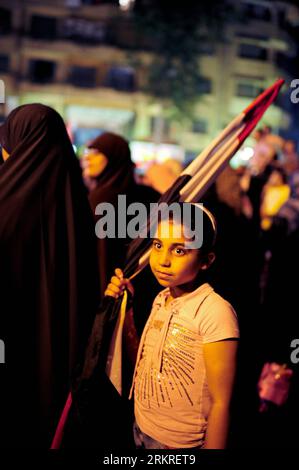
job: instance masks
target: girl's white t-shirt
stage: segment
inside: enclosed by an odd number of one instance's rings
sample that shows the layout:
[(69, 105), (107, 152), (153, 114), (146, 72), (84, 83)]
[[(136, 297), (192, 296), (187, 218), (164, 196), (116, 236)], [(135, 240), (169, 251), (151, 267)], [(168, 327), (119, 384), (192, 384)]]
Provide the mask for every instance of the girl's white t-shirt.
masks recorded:
[(153, 303), (152, 311), (146, 324), (141, 339), (138, 352), (131, 393), (134, 386), (135, 410), (135, 417), (138, 425), (142, 431), (154, 439), (170, 447), (179, 448), (197, 447), (203, 444), (211, 403), (211, 399), (208, 387), (203, 352), (203, 344), (209, 343), (226, 339), (239, 337), (238, 321), (233, 307), (213, 290), (209, 284), (205, 283), (193, 292), (173, 300), (166, 306), (166, 300), (169, 295), (168, 288), (159, 293)]

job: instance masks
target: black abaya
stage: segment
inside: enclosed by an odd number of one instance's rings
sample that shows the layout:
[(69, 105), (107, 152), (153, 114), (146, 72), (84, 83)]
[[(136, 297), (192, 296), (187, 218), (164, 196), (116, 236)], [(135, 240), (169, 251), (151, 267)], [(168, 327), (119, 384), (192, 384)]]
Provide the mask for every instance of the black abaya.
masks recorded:
[(78, 163), (61, 117), (52, 109), (42, 105), (34, 104), (22, 106), (14, 110), (0, 129), (0, 143), (11, 156), (0, 167), (0, 339), (4, 340), (6, 356), (5, 364), (1, 366), (0, 413), (1, 418), (0, 447), (18, 448), (35, 447), (48, 447), (69, 389), (69, 376), (90, 329), (97, 301), (97, 274), (94, 226)]

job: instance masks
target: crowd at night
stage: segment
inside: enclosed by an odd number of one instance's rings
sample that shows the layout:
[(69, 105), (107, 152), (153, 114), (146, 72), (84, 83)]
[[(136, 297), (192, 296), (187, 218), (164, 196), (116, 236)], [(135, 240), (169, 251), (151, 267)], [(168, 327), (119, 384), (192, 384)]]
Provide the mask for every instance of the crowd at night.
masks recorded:
[(289, 451), (298, 445), (299, 330), (296, 268), (299, 263), (299, 177), (298, 96), (299, 8), (296, 1), (225, 0), (172, 2), (149, 0), (72, 0), (36, 1), (0, 0), (0, 448), (5, 449), (97, 450), (104, 455), (103, 464), (137, 465), (139, 450), (156, 450), (152, 464), (195, 464), (199, 450), (220, 449), (235, 452), (251, 449), (267, 452), (279, 448)]

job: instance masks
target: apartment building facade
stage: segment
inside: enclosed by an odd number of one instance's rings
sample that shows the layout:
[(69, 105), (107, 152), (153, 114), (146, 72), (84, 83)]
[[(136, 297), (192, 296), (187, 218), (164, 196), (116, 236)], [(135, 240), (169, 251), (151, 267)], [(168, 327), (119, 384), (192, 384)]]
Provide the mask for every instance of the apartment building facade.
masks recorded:
[[(263, 89), (270, 85), (277, 77), (284, 76), (288, 84), (292, 78), (291, 65), (296, 55), (296, 45), (289, 36), (288, 29), (290, 22), (299, 17), (298, 8), (286, 2), (245, 0), (240, 2), (232, 1), (239, 11), (238, 19), (227, 25), (224, 40), (207, 46), (200, 57), (200, 68), (205, 80), (196, 107), (196, 115), (192, 122), (185, 124), (171, 122), (164, 126), (164, 135), (157, 136), (155, 123), (161, 118), (162, 103), (145, 94), (142, 90), (147, 76), (147, 69), (151, 56), (151, 51), (136, 42), (129, 11), (122, 11), (117, 4), (78, 0), (27, 1), (13, 0), (0, 0), (0, 78), (5, 82), (5, 103), (2, 107), (2, 117), (17, 105), (32, 102), (41, 102), (52, 106), (62, 114), (74, 140), (79, 146), (100, 130), (115, 131), (134, 140), (155, 141), (160, 139), (175, 143), (186, 151), (187, 158), (191, 158), (209, 143), (213, 137)], [(286, 105), (288, 91), (286, 86), (281, 102), (270, 108), (264, 120), (277, 131), (289, 127), (291, 117)], [(135, 54), (142, 66), (133, 68), (131, 59)]]

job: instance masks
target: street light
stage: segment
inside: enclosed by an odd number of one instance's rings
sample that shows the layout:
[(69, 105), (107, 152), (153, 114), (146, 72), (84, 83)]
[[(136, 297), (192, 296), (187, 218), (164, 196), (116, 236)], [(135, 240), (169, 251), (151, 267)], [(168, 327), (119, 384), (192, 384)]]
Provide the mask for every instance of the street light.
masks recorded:
[(119, 5), (121, 10), (126, 11), (127, 11), (132, 7), (135, 0), (119, 0)]

